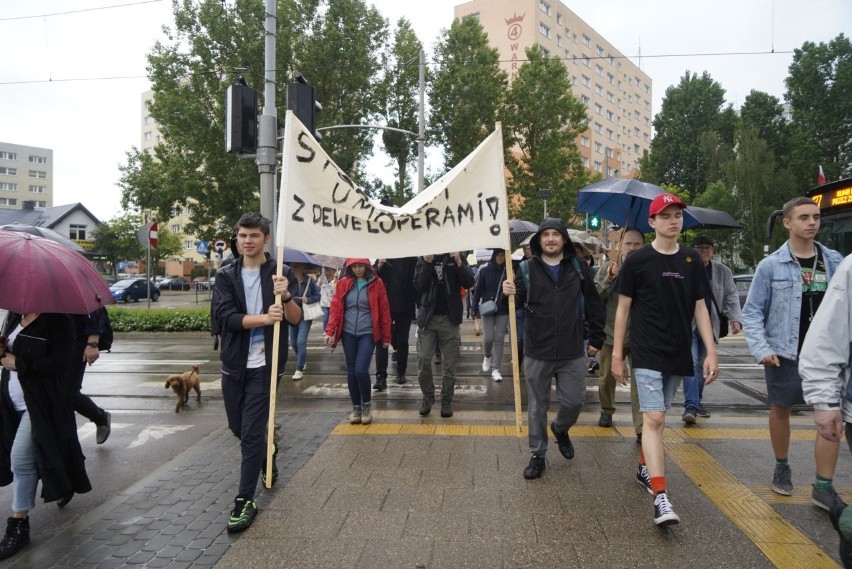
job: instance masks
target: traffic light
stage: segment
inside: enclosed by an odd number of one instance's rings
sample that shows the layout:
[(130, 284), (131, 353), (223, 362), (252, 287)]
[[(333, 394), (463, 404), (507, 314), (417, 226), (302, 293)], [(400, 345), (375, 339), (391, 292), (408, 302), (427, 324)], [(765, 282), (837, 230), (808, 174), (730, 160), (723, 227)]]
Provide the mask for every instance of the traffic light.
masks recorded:
[(244, 80), (240, 78), (240, 84), (229, 86), (226, 92), (226, 153), (239, 153), (244, 152), (251, 153), (257, 151), (258, 133), (258, 98), (257, 91), (246, 85)]
[(317, 141), (321, 141), (322, 135), (316, 130), (317, 126), (316, 117), (317, 113), (323, 110), (321, 104), (316, 101), (316, 97), (315, 88), (308, 84), (302, 73), (295, 73), (295, 81), (288, 84), (287, 93), (287, 109), (293, 111), (295, 115), (309, 131)]
[(601, 217), (598, 215), (588, 215), (587, 220), (587, 231), (596, 231), (601, 229)]

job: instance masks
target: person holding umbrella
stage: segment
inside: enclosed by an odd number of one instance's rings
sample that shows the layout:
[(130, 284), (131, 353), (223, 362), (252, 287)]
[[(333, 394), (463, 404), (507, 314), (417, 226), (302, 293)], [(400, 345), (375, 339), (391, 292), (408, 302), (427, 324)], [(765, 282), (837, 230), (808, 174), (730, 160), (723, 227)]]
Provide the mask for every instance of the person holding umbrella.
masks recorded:
[[(295, 278), (289, 285), (289, 292), (297, 301), (298, 305), (304, 309), (306, 305), (320, 302), (322, 297), (321, 292), (314, 278), (306, 272), (306, 265), (302, 263), (292, 263), (291, 265)], [(291, 324), (289, 328), (290, 342), (296, 354), (296, 368), (292, 378), (295, 382), (304, 378), (304, 371), (306, 367), (307, 353), (307, 342), (311, 326), (313, 321), (309, 319), (303, 319), (297, 324)]]
[(346, 260), (345, 274), (338, 284), (331, 304), (329, 322), (322, 340), (333, 349), (342, 339), (347, 371), (348, 386), (353, 409), (349, 417), (350, 424), (370, 424), (372, 420), (371, 403), (370, 368), (374, 348), (378, 343), (386, 350), (391, 341), (391, 311), (384, 283), (375, 274), (369, 260), (365, 258), (351, 258)]
[(30, 312), (23, 314), (10, 313), (0, 346), (2, 372), (0, 376), (0, 415), (2, 422), (0, 465), (0, 485), (12, 484), (12, 517), (8, 518), (5, 536), (0, 543), (0, 559), (11, 557), (30, 542), (29, 512), (34, 508), (38, 481), (42, 480), (42, 498), (47, 502), (65, 499), (66, 503), (74, 493), (86, 493), (92, 489), (84, 465), (85, 459), (78, 439), (74, 410), (71, 402), (72, 382), (70, 377), (74, 338), (74, 327), (69, 315)]

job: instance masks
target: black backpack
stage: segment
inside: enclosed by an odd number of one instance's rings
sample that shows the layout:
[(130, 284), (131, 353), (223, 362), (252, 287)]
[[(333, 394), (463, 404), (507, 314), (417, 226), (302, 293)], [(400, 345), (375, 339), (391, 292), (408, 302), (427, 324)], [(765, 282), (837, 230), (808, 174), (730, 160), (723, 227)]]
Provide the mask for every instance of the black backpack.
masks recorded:
[(114, 337), (108, 311), (102, 307), (99, 311), (101, 319), (101, 324), (103, 330), (99, 337), (98, 346), (99, 351), (110, 351), (112, 346)]

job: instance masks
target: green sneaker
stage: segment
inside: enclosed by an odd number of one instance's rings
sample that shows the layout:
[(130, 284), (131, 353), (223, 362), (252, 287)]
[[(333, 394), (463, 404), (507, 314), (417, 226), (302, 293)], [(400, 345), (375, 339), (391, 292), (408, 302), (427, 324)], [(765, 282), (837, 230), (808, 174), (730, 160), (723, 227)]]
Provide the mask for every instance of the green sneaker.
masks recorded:
[(257, 514), (257, 508), (254, 501), (239, 496), (235, 501), (235, 507), (229, 519), (227, 529), (229, 533), (239, 532), (248, 528), (252, 525), (253, 521)]

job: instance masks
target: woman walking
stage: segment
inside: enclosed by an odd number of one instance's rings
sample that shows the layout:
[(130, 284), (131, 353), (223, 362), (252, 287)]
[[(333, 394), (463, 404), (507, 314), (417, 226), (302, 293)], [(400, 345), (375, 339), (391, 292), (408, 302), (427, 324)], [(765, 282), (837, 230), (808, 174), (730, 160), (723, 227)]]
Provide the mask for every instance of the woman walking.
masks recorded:
[(483, 349), (484, 357), (481, 370), (486, 373), (490, 372), (493, 380), (501, 383), (502, 377), (500, 370), (503, 356), (504, 340), (508, 323), (508, 301), (502, 294), (502, 282), (506, 280), (505, 263), (505, 251), (501, 249), (495, 249), (489, 262), (479, 270), (477, 281), (472, 302), (475, 312), (482, 317)]
[(45, 502), (56, 501), (59, 507), (64, 507), (76, 493), (84, 493), (92, 490), (84, 465), (84, 457), (77, 436), (77, 425), (71, 400), (72, 384), (70, 376), (74, 339), (74, 325), (68, 315), (29, 313), (24, 315), (10, 314), (0, 346), (0, 416), (2, 423), (0, 462), (0, 485), (12, 484), (12, 517), (8, 518), (5, 535), (0, 544), (0, 560), (13, 555), (30, 542), (29, 511), (34, 509), (38, 482), (42, 481), (41, 495)]
[[(314, 278), (305, 272), (306, 266), (301, 263), (294, 263), (290, 265), (297, 278), (294, 282), (289, 283), (288, 291), (301, 307), (304, 315), (306, 305), (321, 302), (321, 292)], [(298, 325), (290, 325), (290, 342), (296, 354), (296, 368), (292, 378), (295, 382), (304, 378), (304, 371), (306, 367), (307, 353), (307, 341), (312, 323), (311, 319), (304, 318)]]
[(338, 283), (330, 308), (329, 322), (323, 337), (324, 342), (334, 348), (342, 340), (347, 372), (348, 387), (353, 406), (349, 419), (351, 424), (371, 424), (371, 399), (370, 364), (375, 346), (379, 341), (386, 350), (391, 340), (391, 314), (386, 290), (382, 281), (374, 273), (369, 260), (365, 258), (351, 258), (346, 261), (345, 274)]

